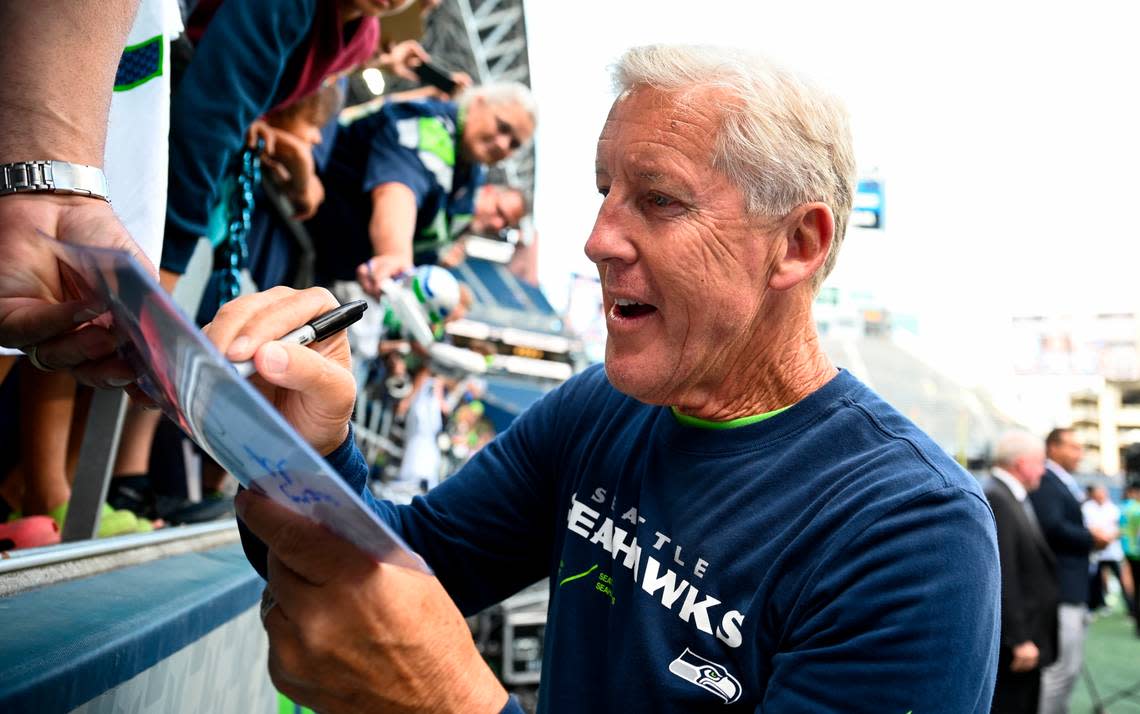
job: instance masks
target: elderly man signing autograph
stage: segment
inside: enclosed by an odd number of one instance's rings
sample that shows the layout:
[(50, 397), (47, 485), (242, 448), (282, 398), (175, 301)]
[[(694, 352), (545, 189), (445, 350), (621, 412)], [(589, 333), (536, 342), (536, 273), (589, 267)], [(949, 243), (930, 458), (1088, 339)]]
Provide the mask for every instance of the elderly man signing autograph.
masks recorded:
[(365, 487), (366, 468), (345, 422), (355, 394), (344, 347), (334, 339), (314, 350), (270, 341), (331, 305), (327, 293), (278, 289), (227, 304), (208, 334), (233, 360), (254, 358), (273, 399), (354, 488), (431, 565), (436, 578), (373, 561), (339, 538), (251, 492), (237, 498), (251, 559), (267, 576), (270, 673), (281, 691), (319, 711), (520, 712), (480, 657), (462, 618), (546, 577), (551, 588), (538, 710), (545, 712), (874, 712), (879, 714), (988, 712), (998, 649), (1000, 580), (993, 518), (980, 487), (921, 431), (821, 351), (810, 312), (814, 294), (836, 258), (852, 199), (854, 168), (846, 116), (838, 102), (790, 73), (744, 52), (712, 48), (653, 46), (628, 51), (614, 70), (618, 95), (598, 140), (595, 173), (602, 206), (584, 249), (600, 274), (608, 332), (605, 363), (576, 376), (538, 402), (457, 474), (407, 507), (374, 501)]

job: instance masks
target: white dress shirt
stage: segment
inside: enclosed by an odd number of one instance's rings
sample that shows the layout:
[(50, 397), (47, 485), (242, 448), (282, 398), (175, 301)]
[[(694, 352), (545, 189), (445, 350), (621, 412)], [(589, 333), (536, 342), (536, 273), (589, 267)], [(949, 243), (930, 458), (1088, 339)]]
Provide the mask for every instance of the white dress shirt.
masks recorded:
[(1078, 503), (1082, 503), (1087, 499), (1084, 492), (1071, 474), (1057, 463), (1050, 459), (1046, 459), (1046, 468), (1055, 473), (1072, 494), (1075, 499)]
[(993, 477), (1008, 487), (1017, 501), (1022, 504), (1027, 497), (1028, 493), (1023, 484), (1007, 471), (999, 467), (995, 466), (990, 470)]

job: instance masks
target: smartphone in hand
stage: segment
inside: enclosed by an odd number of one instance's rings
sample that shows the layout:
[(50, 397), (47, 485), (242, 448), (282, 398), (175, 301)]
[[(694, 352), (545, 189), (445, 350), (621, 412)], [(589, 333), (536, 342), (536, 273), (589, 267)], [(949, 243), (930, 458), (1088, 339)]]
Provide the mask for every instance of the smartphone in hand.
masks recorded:
[(457, 84), (450, 76), (450, 74), (429, 63), (424, 63), (412, 68), (423, 84), (433, 86), (450, 95), (455, 91)]

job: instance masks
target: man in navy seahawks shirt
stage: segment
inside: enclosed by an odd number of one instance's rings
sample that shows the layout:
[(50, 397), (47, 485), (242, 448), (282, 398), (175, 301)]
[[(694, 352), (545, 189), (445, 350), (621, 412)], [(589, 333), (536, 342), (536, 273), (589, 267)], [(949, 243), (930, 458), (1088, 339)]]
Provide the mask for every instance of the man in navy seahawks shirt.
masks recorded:
[(812, 298), (834, 261), (851, 205), (854, 167), (846, 114), (835, 99), (749, 53), (711, 48), (655, 46), (630, 50), (616, 68), (617, 97), (597, 144), (596, 175), (602, 204), (585, 252), (599, 267), (609, 336), (605, 364), (578, 375), (537, 403), (456, 475), (407, 507), (374, 501), (365, 487), (366, 469), (346, 423), (354, 397), (343, 337), (312, 349), (269, 342), (290, 325), (328, 309), (330, 297), (316, 292), (251, 296), (227, 305), (209, 334), (231, 359), (254, 359), (282, 411), (362, 496), (432, 567), (435, 577), (372, 561), (339, 538), (251, 493), (238, 497), (250, 560), (267, 574), (270, 673), (282, 692), (321, 711), (520, 711), (477, 654), (462, 618), (547, 576), (551, 583), (539, 710), (546, 712), (847, 712), (963, 714), (990, 710), (999, 640), (1000, 578), (993, 517), (980, 487), (913, 424), (822, 354), (811, 317)]

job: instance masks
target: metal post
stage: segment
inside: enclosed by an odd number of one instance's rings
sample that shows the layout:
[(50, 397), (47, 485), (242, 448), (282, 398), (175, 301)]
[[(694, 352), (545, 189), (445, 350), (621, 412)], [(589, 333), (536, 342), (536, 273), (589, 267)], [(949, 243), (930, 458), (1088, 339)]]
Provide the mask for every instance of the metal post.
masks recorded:
[(121, 432), (127, 406), (127, 394), (120, 389), (108, 390), (96, 389), (91, 402), (67, 515), (61, 537), (64, 543), (94, 538), (99, 529), (102, 507), (107, 495), (112, 470), (118, 449)]

